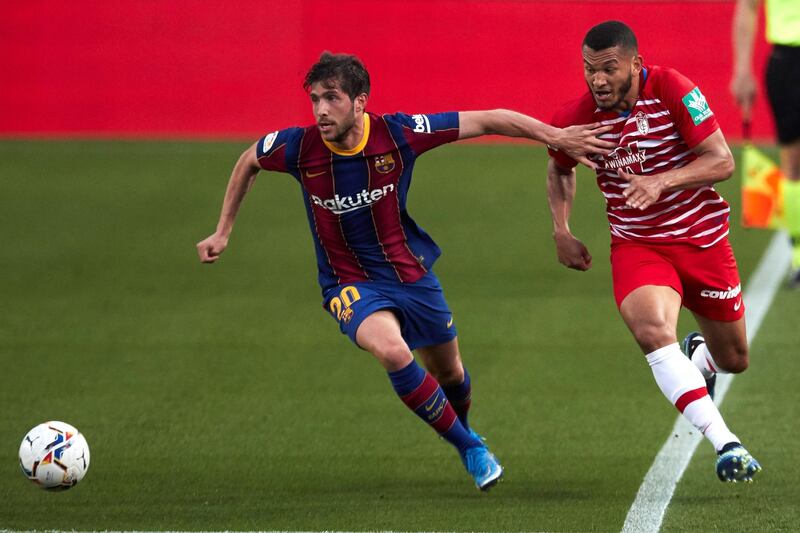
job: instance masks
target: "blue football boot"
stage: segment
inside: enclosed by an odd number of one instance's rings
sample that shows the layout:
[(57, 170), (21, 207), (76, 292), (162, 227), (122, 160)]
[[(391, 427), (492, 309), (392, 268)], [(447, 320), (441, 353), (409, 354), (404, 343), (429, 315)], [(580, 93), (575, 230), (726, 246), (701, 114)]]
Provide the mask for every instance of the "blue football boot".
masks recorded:
[(486, 439), (471, 428), (468, 429), (468, 430), (471, 436), (482, 443), (486, 441)]
[[(684, 339), (682, 345), (682, 349), (685, 355), (691, 360), (695, 349), (701, 344), (705, 343), (705, 340), (703, 336), (700, 332), (690, 332)], [(713, 400), (715, 392), (715, 386), (717, 377), (716, 373), (709, 378), (705, 380), (707, 390), (709, 395)]]
[(468, 448), (462, 455), (462, 460), (468, 472), (473, 478), (478, 489), (482, 491), (486, 491), (495, 485), (501, 478), (503, 474), (503, 469), (494, 455), (490, 452), (485, 445)]
[(748, 482), (752, 482), (753, 478), (762, 468), (758, 461), (738, 442), (733, 442), (725, 445), (719, 454), (716, 464), (716, 469), (719, 479), (724, 482), (736, 482), (741, 481)]

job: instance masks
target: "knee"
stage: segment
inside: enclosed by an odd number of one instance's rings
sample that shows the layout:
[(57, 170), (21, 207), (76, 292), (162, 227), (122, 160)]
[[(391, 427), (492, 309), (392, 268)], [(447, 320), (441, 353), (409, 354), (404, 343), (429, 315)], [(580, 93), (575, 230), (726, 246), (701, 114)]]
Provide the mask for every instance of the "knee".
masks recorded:
[(444, 386), (453, 385), (458, 385), (464, 381), (464, 370), (462, 365), (459, 364), (452, 367), (444, 368), (429, 369), (430, 374), (431, 373), (438, 383)]
[(729, 373), (736, 374), (743, 372), (749, 367), (749, 351), (747, 345), (738, 343), (727, 346), (718, 353), (712, 352), (712, 356), (721, 369)]
[(649, 353), (673, 343), (677, 341), (674, 330), (665, 322), (651, 322), (638, 325), (633, 331), (634, 336), (637, 342), (645, 353)]
[(401, 340), (397, 341), (386, 341), (378, 344), (370, 350), (372, 353), (387, 370), (392, 371), (398, 370), (405, 367), (413, 360), (413, 356), (407, 345)]

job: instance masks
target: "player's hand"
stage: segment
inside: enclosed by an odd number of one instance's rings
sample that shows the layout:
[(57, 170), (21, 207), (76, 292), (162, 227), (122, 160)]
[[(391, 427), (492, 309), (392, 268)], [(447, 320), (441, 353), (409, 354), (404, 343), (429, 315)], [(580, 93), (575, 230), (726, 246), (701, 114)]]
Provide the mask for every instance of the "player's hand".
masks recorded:
[(618, 176), (627, 181), (629, 185), (622, 193), (625, 197), (627, 206), (641, 210), (645, 209), (657, 201), (663, 191), (664, 186), (661, 180), (656, 176), (643, 176), (627, 173), (618, 168)]
[(570, 233), (555, 233), (553, 237), (556, 245), (557, 254), (559, 262), (569, 268), (581, 271), (585, 271), (591, 268), (592, 257), (584, 244)]
[(736, 74), (731, 80), (730, 89), (732, 95), (740, 108), (745, 119), (749, 119), (751, 110), (757, 94), (757, 83), (752, 73)]
[(203, 263), (212, 263), (216, 262), (220, 255), (225, 249), (228, 243), (228, 238), (224, 236), (215, 233), (196, 244), (197, 249), (200, 260)]
[(616, 147), (615, 143), (599, 139), (598, 136), (611, 130), (614, 126), (608, 125), (604, 126), (599, 122), (589, 124), (571, 126), (561, 129), (556, 140), (551, 144), (565, 153), (570, 157), (594, 170), (598, 165), (588, 158), (588, 154), (599, 154), (606, 155)]

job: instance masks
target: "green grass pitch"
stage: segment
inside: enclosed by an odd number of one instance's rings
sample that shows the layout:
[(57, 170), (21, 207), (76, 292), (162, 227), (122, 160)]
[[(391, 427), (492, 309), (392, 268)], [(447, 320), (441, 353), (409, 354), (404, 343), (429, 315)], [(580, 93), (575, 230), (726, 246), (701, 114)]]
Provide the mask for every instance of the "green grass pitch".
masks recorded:
[[(384, 372), (369, 355), (354, 348), (321, 307), (312, 245), (298, 187), (289, 176), (262, 172), (244, 205), (226, 253), (217, 265), (199, 265), (193, 245), (213, 230), (230, 169), (246, 143), (4, 141), (0, 143), (0, 222), (4, 235), (0, 257), (2, 316), (0, 323), (0, 529), (79, 530), (619, 531), (641, 482), (674, 422), (677, 413), (661, 396), (642, 357), (616, 311), (611, 293), (604, 203), (589, 172), (581, 171), (571, 227), (593, 252), (594, 268), (585, 274), (567, 270), (555, 258), (545, 194), (545, 152), (539, 147), (516, 145), (453, 145), (425, 154), (418, 163), (409, 198), (409, 211), (445, 251), (436, 268), (455, 316), (464, 358), (475, 382), (472, 421), (507, 468), (505, 481), (486, 495), (476, 491), (454, 451), (414, 417), (394, 395)], [(782, 289), (754, 342), (751, 369), (733, 382), (722, 412), (766, 469), (754, 485), (723, 485), (715, 479), (711, 446), (702, 442), (667, 511), (662, 531), (791, 531), (800, 523), (797, 456), (800, 294)], [(24, 479), (17, 464), (17, 448), (27, 429), (51, 418), (73, 423), (87, 436), (93, 457), (86, 479), (72, 491), (46, 493)], [(770, 237), (765, 231), (743, 231), (734, 222), (731, 237), (745, 281), (754, 268)], [(738, 181), (734, 178), (718, 187), (738, 211)], [(681, 319), (681, 334), (694, 327), (688, 314)]]

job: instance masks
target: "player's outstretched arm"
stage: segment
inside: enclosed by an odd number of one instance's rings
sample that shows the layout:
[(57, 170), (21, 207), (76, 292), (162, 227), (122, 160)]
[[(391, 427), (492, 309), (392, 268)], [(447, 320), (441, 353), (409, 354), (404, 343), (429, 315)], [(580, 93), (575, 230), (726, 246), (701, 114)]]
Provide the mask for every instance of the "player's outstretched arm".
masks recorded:
[(251, 187), (260, 168), (257, 161), (255, 144), (242, 153), (235, 165), (228, 183), (219, 220), (215, 232), (205, 239), (197, 243), (197, 250), (201, 263), (214, 263), (227, 246), (229, 237), (231, 232), (240, 206), (245, 196)]
[(592, 259), (590, 253), (583, 243), (572, 235), (569, 226), (569, 218), (576, 189), (576, 172), (574, 168), (566, 169), (559, 166), (551, 157), (548, 162), (547, 191), (547, 197), (553, 223), (553, 236), (559, 262), (569, 268), (584, 271), (590, 269)]
[(695, 147), (692, 151), (699, 157), (683, 167), (653, 175), (641, 176), (627, 173), (619, 169), (617, 174), (630, 184), (622, 193), (626, 198), (626, 205), (643, 210), (656, 202), (662, 193), (714, 184), (730, 178), (735, 168), (735, 162), (722, 132), (718, 129)]
[(523, 137), (543, 142), (565, 153), (575, 160), (593, 169), (597, 167), (586, 155), (593, 153), (605, 154), (615, 147), (613, 143), (599, 139), (598, 135), (609, 131), (613, 126), (603, 126), (599, 123), (584, 125), (572, 126), (563, 129), (552, 126), (527, 115), (504, 109), (481, 111), (468, 111), (459, 113), (459, 140), (491, 134), (513, 137)]

